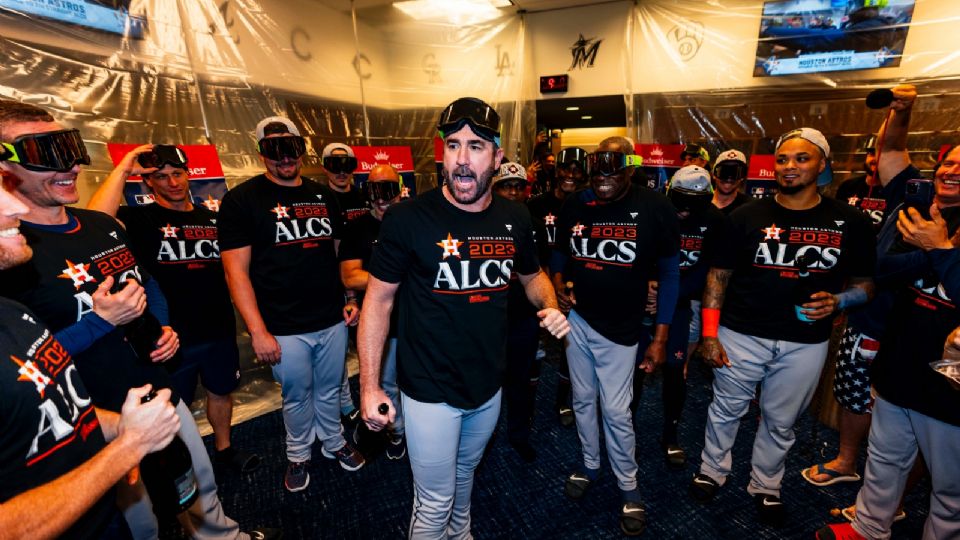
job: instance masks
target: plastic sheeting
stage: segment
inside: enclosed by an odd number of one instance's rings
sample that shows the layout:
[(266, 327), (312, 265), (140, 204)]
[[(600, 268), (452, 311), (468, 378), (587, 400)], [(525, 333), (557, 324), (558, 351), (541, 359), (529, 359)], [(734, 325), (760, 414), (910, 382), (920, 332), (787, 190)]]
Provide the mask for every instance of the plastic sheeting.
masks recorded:
[[(754, 78), (763, 0), (660, 0), (628, 1), (549, 12), (518, 14), (505, 10), (486, 18), (464, 19), (441, 7), (412, 18), (384, 3), (352, 12), (338, 0), (0, 0), (0, 98), (22, 100), (48, 108), (64, 125), (81, 129), (94, 161), (80, 177), (84, 201), (110, 169), (105, 143), (137, 141), (216, 145), (229, 186), (261, 172), (252, 129), (261, 118), (278, 113), (293, 118), (309, 141), (306, 174), (320, 176), (319, 150), (329, 142), (411, 146), (418, 175), (418, 191), (436, 185), (432, 140), (439, 109), (456, 97), (473, 94), (495, 105), (503, 120), (504, 148), (509, 158), (531, 155), (539, 74), (571, 73), (570, 96), (623, 94), (628, 114), (623, 123), (638, 142), (703, 142), (714, 151), (732, 147), (750, 154), (769, 153), (778, 134), (803, 124), (824, 130), (834, 150), (834, 167), (840, 179), (859, 168), (861, 145), (882, 121), (882, 113), (867, 111), (861, 102), (869, 90), (907, 80), (918, 83), (922, 96), (914, 115), (910, 143), (921, 166), (931, 167), (931, 151), (957, 135), (960, 34), (955, 31), (956, 5), (952, 0), (917, 0), (900, 66), (872, 70)], [(264, 408), (276, 406), (277, 396), (268, 370), (254, 366), (245, 345), (243, 368), (252, 385), (242, 401), (249, 403), (266, 395)], [(119, 17), (119, 32), (87, 27), (79, 19), (102, 8)], [(578, 37), (600, 43), (595, 65), (571, 64)], [(790, 0), (802, 8), (814, 0)]]

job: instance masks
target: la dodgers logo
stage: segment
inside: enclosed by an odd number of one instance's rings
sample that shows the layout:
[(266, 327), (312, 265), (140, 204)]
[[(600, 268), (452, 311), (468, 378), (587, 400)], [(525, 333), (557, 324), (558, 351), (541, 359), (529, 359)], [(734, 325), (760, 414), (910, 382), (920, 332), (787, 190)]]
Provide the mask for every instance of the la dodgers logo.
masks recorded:
[(161, 227), (160, 230), (163, 232), (164, 238), (177, 238), (177, 232), (179, 229), (178, 227), (172, 226), (168, 223), (165, 227)]
[(276, 207), (271, 209), (271, 212), (275, 213), (278, 221), (285, 218), (289, 220), (288, 207), (282, 206), (279, 202)]
[(764, 240), (773, 240), (780, 241), (780, 233), (784, 232), (784, 229), (777, 227), (776, 224), (773, 224), (769, 227), (761, 229), (766, 233)]
[(448, 235), (446, 239), (435, 244), (443, 249), (442, 257), (444, 260), (451, 256), (461, 258), (458, 248), (464, 243), (457, 239), (453, 239), (451, 233), (448, 232)]
[(90, 265), (82, 263), (78, 264), (74, 264), (70, 260), (66, 260), (67, 267), (62, 271), (64, 272), (57, 277), (67, 279), (71, 279), (75, 288), (79, 290), (85, 283), (92, 283), (97, 281), (89, 273)]

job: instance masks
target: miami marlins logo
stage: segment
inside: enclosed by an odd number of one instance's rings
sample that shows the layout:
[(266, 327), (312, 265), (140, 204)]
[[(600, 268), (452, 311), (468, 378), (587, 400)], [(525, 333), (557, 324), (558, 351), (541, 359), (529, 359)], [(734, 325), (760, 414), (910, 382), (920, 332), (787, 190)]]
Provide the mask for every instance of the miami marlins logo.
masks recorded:
[(96, 279), (89, 274), (90, 265), (82, 263), (78, 264), (74, 264), (70, 260), (66, 260), (67, 266), (58, 277), (66, 279), (71, 279), (76, 289), (79, 290), (83, 284), (96, 282)]
[(289, 220), (288, 207), (282, 206), (279, 202), (276, 207), (271, 209), (270, 211), (276, 214), (278, 221), (285, 218)]
[(780, 241), (780, 233), (784, 232), (784, 229), (777, 227), (774, 223), (769, 227), (761, 229), (766, 233), (764, 240), (773, 240)]
[(172, 226), (168, 223), (165, 227), (161, 227), (160, 229), (163, 233), (165, 238), (177, 238), (177, 232), (179, 229), (178, 227)]
[(451, 233), (448, 232), (447, 238), (435, 244), (443, 249), (442, 257), (444, 260), (451, 256), (461, 258), (458, 248), (464, 243), (457, 239), (453, 239)]

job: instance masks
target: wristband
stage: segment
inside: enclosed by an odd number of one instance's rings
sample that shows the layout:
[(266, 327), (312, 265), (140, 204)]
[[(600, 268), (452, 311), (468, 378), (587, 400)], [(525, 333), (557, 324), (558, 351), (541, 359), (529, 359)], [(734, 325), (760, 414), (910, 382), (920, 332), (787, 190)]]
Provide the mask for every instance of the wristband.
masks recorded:
[(718, 333), (720, 318), (720, 309), (716, 308), (701, 308), (702, 330), (702, 337), (707, 338), (707, 337), (714, 338), (718, 337)]
[(842, 310), (847, 308), (861, 305), (867, 303), (869, 299), (867, 293), (864, 289), (857, 287), (852, 287), (841, 293), (836, 295), (838, 303), (838, 310)]

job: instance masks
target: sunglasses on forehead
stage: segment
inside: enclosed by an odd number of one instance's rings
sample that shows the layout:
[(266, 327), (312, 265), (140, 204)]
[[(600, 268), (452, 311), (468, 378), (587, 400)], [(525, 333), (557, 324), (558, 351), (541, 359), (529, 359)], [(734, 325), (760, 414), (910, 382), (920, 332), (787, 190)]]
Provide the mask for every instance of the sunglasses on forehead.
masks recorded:
[(68, 129), (43, 133), (22, 135), (18, 137), (11, 143), (0, 143), (0, 160), (18, 164), (29, 170), (41, 172), (51, 171), (62, 172), (68, 172), (78, 164), (89, 165), (90, 159), (78, 129)]
[(612, 176), (632, 166), (638, 166), (642, 165), (642, 157), (637, 155), (626, 154), (622, 152), (608, 151), (598, 151), (586, 155), (586, 169), (588, 175), (593, 175)]
[(281, 137), (265, 137), (258, 142), (258, 149), (260, 154), (268, 159), (279, 161), (285, 158), (298, 159), (305, 154), (306, 150), (305, 138), (298, 136), (283, 136)]
[(346, 155), (332, 155), (323, 158), (323, 167), (328, 171), (334, 174), (349, 174), (354, 172), (359, 164), (356, 158)]
[(369, 201), (375, 201), (380, 200), (385, 201), (389, 201), (399, 196), (402, 191), (402, 182), (396, 181), (381, 181), (371, 182), (369, 181), (364, 184), (364, 190)]
[(161, 168), (166, 165), (170, 165), (177, 168), (185, 168), (187, 164), (187, 156), (181, 149), (174, 145), (155, 145), (151, 151), (142, 153), (137, 156), (137, 160), (140, 165), (145, 168)]

